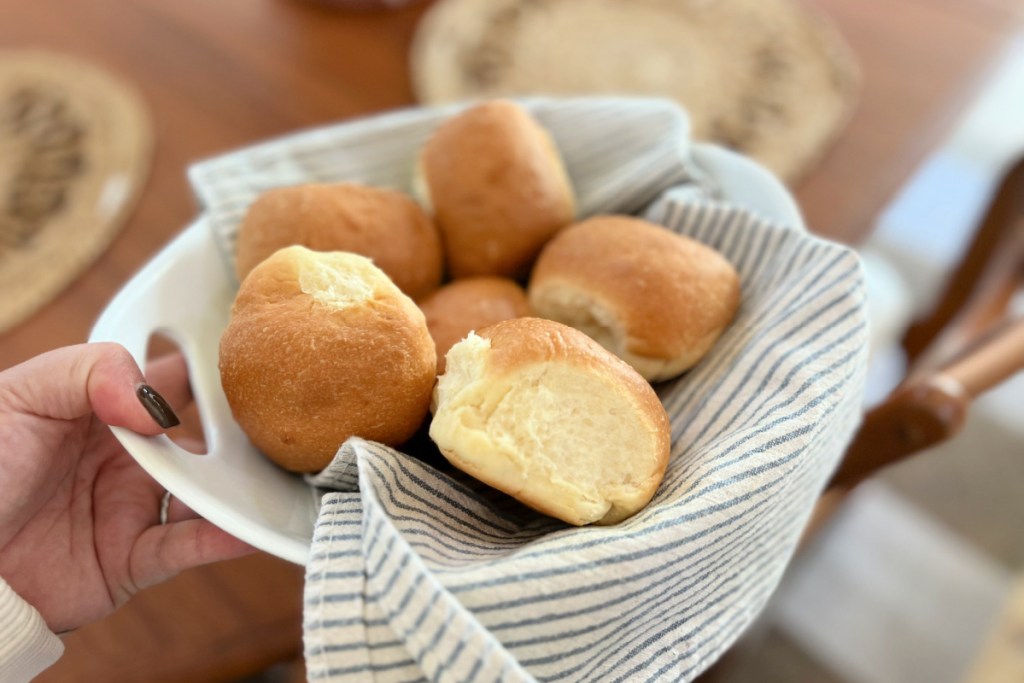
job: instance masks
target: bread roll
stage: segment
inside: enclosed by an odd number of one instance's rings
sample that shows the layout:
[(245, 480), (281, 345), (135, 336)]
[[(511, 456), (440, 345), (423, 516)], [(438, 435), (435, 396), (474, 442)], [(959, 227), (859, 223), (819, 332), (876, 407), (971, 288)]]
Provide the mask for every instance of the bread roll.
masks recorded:
[(545, 242), (560, 229), (572, 223), (574, 212), (573, 192), (559, 153), (547, 132), (519, 105), (506, 101), (493, 101), (475, 106), (447, 120), (436, 129), (421, 151), (419, 169), (422, 174), (429, 202), (442, 235), (449, 272), (454, 277), (485, 275), (514, 277), (525, 274)]
[(349, 251), (368, 257), (394, 281), (402, 291), (414, 299), (420, 299), (438, 287), (442, 278), (443, 260), (440, 239), (436, 227), (415, 201), (400, 192), (350, 183), (310, 184), (272, 189), (260, 195), (250, 207), (239, 229), (236, 246), (236, 271), (240, 281), (260, 262), (281, 248), (296, 244), (318, 251)]
[(515, 282), (509, 279), (492, 277), (480, 277), (457, 280), (439, 289), (419, 304), (436, 347), (438, 372), (443, 374), (445, 367), (445, 355), (452, 345), (466, 337), (468, 333), (504, 320), (531, 315), (525, 291)]
[(454, 345), (447, 355), (447, 371), (438, 379), (434, 399), (436, 406), (429, 433), (446, 458), (456, 467), (544, 513), (575, 525), (615, 523), (629, 517), (648, 503), (662, 479), (669, 456), (670, 428), (666, 413), (650, 385), (631, 368), (578, 331), (555, 322), (536, 318), (519, 318), (494, 324)]
[(739, 304), (740, 289), (739, 276), (731, 264), (712, 248), (640, 219), (621, 216), (600, 216), (583, 221), (561, 232), (543, 251), (532, 274), (528, 289), (529, 302), (536, 315), (556, 320), (579, 329), (634, 367), (645, 378), (652, 381), (669, 379), (692, 367), (710, 348), (733, 317)]
[(220, 343), (220, 369), (222, 385), (234, 417), (253, 443), (275, 462), (293, 472), (316, 472), (328, 465), (342, 442), (354, 435), (396, 446), (412, 436), (428, 412), (435, 371), (435, 351), (421, 311), (366, 257), (340, 252), (315, 252), (297, 245), (277, 251), (255, 268), (242, 283)]

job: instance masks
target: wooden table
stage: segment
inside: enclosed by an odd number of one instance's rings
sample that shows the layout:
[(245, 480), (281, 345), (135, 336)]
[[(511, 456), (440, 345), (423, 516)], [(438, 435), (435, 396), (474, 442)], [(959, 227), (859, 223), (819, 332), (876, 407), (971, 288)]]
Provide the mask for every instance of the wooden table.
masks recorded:
[[(413, 103), (406, 65), (408, 44), (425, 3), (390, 12), (345, 12), (284, 0), (32, 0), (0, 0), (0, 47), (48, 47), (88, 59), (121, 74), (140, 88), (155, 117), (157, 140), (154, 170), (131, 220), (104, 256), (83, 276), (39, 314), (0, 338), (0, 369), (50, 348), (83, 341), (100, 310), (121, 285), (192, 218), (196, 209), (183, 173), (189, 162), (286, 132)], [(869, 232), (877, 214), (928, 152), (941, 140), (1010, 39), (1024, 24), (1018, 0), (806, 0), (832, 16), (860, 59), (864, 80), (861, 103), (847, 130), (816, 169), (794, 189), (811, 226), (823, 235), (854, 244)], [(298, 652), (302, 570), (263, 555), (191, 572), (140, 595), (118, 614), (69, 636), (67, 656), (40, 681), (129, 681), (200, 680), (193, 675), (166, 678), (174, 663), (222, 653), (215, 676), (224, 681)], [(199, 630), (189, 616), (206, 615), (206, 625)]]

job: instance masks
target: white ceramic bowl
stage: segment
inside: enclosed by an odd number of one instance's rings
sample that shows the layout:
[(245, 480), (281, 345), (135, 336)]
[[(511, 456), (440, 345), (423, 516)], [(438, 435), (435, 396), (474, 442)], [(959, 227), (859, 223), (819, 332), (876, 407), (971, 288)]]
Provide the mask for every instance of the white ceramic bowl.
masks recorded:
[[(128, 452), (166, 489), (206, 519), (256, 547), (296, 563), (305, 564), (319, 507), (319, 495), (302, 478), (279, 469), (258, 453), (234, 421), (220, 385), (217, 358), (220, 334), (226, 325), (236, 285), (221, 256), (207, 222), (201, 217), (149, 262), (112, 300), (95, 325), (90, 341), (116, 341), (125, 346), (141, 365), (145, 360), (148, 341), (153, 333), (162, 333), (179, 344), (188, 362), (193, 390), (208, 443), (208, 454), (196, 455), (183, 450), (165, 436), (146, 437), (118, 427), (112, 430)], [(693, 144), (691, 157), (719, 187), (724, 199), (782, 223), (803, 228), (802, 216), (788, 191), (771, 174), (751, 160), (710, 144)]]

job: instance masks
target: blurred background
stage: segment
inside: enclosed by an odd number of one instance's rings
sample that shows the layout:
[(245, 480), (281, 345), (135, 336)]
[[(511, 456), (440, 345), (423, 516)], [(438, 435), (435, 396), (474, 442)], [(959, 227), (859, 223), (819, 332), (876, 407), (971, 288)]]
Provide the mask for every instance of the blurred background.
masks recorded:
[[(961, 342), (1004, 314), (1020, 318), (1024, 231), (1024, 171), (1009, 173), (1024, 156), (1024, 5), (1018, 0), (328, 0), (91, 0), (0, 1), (0, 370), (51, 348), (85, 341), (96, 317), (119, 288), (197, 214), (185, 173), (192, 162), (286, 133), (405, 106), (508, 94), (643, 94), (674, 98), (690, 111), (694, 135), (748, 153), (781, 177), (795, 194), (811, 232), (855, 247), (864, 258), (873, 333), (866, 409), (878, 404), (928, 355), (931, 340)], [(869, 479), (844, 500), (800, 550), (767, 612), (705, 680), (863, 683), (1024, 681), (1024, 378), (1009, 377), (977, 399), (957, 435)], [(190, 572), (139, 595), (121, 612), (66, 637), (67, 653), (40, 681), (304, 681), (301, 659), (301, 568), (260, 555)], [(963, 320), (952, 340), (935, 333)], [(986, 314), (957, 314), (965, 300)], [(173, 348), (168, 340), (156, 340), (153, 354)]]

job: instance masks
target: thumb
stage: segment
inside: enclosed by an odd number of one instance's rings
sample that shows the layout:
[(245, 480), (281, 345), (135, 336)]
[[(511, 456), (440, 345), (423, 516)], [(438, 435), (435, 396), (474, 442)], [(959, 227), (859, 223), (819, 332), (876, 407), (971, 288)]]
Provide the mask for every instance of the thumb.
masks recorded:
[(151, 435), (178, 424), (177, 418), (161, 396), (146, 385), (143, 375), (131, 354), (121, 345), (114, 343), (92, 343), (61, 348), (45, 353), (0, 373), (0, 400), (6, 399), (14, 410), (51, 419), (72, 420), (95, 413), (98, 418), (106, 424), (128, 428), (143, 434)]

